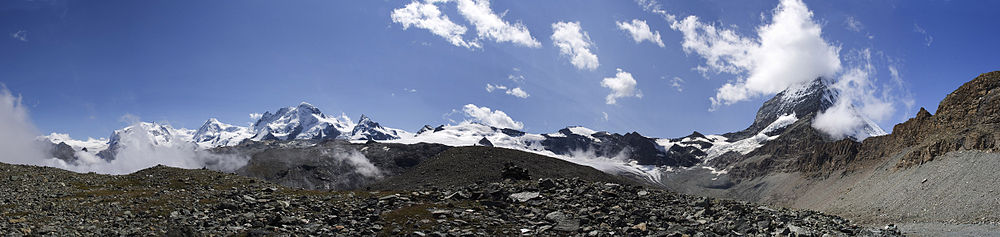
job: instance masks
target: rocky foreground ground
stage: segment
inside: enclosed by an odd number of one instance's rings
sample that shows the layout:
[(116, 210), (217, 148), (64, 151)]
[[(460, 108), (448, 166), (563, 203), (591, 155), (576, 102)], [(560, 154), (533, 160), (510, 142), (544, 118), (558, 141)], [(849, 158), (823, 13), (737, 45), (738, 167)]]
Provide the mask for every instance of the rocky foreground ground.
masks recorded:
[(545, 179), (475, 184), (461, 187), (411, 191), (354, 191), (332, 192), (285, 188), (268, 182), (209, 170), (187, 170), (160, 166), (121, 176), (75, 173), (51, 168), (0, 164), (3, 179), (0, 184), (0, 232), (10, 236), (34, 235), (53, 236), (119, 236), (123, 235), (216, 236), (238, 235), (253, 236), (295, 235), (342, 236), (399, 235), (426, 236), (538, 235), (619, 236), (705, 236), (728, 235), (769, 236), (775, 235), (895, 236), (900, 234), (892, 227), (863, 229), (841, 218), (810, 211), (780, 209), (734, 201), (694, 197), (637, 186), (563, 179)]

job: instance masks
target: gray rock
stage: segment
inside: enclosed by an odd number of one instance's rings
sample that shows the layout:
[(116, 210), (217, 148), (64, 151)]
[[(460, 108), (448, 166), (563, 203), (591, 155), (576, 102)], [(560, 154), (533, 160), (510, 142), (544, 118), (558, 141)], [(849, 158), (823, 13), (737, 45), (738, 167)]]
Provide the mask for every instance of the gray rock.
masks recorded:
[(515, 193), (510, 195), (510, 198), (516, 201), (521, 202), (526, 202), (532, 199), (538, 198), (541, 194), (538, 192), (521, 192), (519, 193)]

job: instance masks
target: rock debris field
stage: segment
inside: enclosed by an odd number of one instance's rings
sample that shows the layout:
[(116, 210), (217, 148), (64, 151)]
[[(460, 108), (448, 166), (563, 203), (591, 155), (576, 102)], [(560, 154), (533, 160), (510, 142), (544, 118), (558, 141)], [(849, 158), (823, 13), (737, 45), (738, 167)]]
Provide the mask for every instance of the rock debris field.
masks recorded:
[(158, 166), (127, 175), (80, 174), (53, 168), (0, 164), (3, 175), (0, 186), (0, 233), (10, 236), (119, 236), (123, 235), (214, 236), (309, 236), (518, 236), (736, 236), (897, 236), (901, 234), (892, 226), (873, 228), (853, 225), (845, 219), (812, 211), (789, 210), (733, 201), (689, 196), (631, 185), (582, 181), (575, 179), (542, 179), (485, 183), (448, 188), (400, 191), (317, 191), (287, 188), (259, 180), (208, 170), (189, 170)]

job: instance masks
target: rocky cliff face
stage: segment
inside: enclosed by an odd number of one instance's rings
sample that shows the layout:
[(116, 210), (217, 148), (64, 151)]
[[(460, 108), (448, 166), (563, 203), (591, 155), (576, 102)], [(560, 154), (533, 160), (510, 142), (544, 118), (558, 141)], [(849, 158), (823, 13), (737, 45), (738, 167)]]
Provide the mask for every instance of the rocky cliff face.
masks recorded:
[(939, 105), (938, 114), (932, 115), (922, 107), (915, 117), (895, 126), (892, 134), (868, 138), (861, 143), (848, 139), (836, 141), (827, 141), (822, 133), (808, 125), (811, 119), (803, 119), (788, 127), (779, 138), (769, 143), (739, 159), (733, 159), (728, 163), (716, 163), (716, 165), (731, 166), (733, 176), (740, 178), (751, 178), (777, 171), (790, 172), (805, 172), (820, 175), (838, 170), (850, 170), (859, 168), (892, 155), (901, 154), (905, 157), (894, 167), (905, 168), (922, 164), (948, 152), (961, 150), (1000, 151), (1000, 136), (995, 135), (1000, 129), (1000, 71), (983, 74), (965, 84), (946, 97)]
[(932, 115), (922, 108), (916, 117), (896, 126), (894, 133), (881, 141), (886, 146), (901, 151), (900, 147), (912, 147), (901, 162), (897, 164), (897, 168), (904, 168), (921, 164), (947, 152), (962, 150), (976, 150), (992, 152), (1000, 151), (1000, 136), (996, 135), (1000, 130), (1000, 71), (982, 74), (973, 80), (966, 83), (950, 94), (941, 102), (937, 110), (937, 114)]

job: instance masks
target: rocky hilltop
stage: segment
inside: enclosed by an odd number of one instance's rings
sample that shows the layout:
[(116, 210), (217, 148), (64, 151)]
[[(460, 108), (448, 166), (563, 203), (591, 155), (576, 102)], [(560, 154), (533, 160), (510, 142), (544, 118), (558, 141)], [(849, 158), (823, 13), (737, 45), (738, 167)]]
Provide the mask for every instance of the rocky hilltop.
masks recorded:
[(894, 227), (871, 229), (859, 227), (841, 218), (816, 212), (776, 208), (742, 202), (695, 197), (637, 186), (572, 179), (509, 180), (439, 189), (380, 192), (356, 191), (327, 192), (288, 188), (272, 183), (209, 170), (188, 170), (158, 166), (123, 176), (80, 174), (53, 168), (0, 164), (0, 168), (6, 176), (0, 186), (0, 231), (8, 235), (81, 236), (164, 235), (168, 236), (231, 235), (249, 236), (302, 235), (372, 236), (376, 235), (453, 236), (522, 235), (553, 236), (579, 235), (598, 236), (634, 235), (682, 236), (733, 235), (770, 236), (777, 235), (889, 236), (901, 235)]

